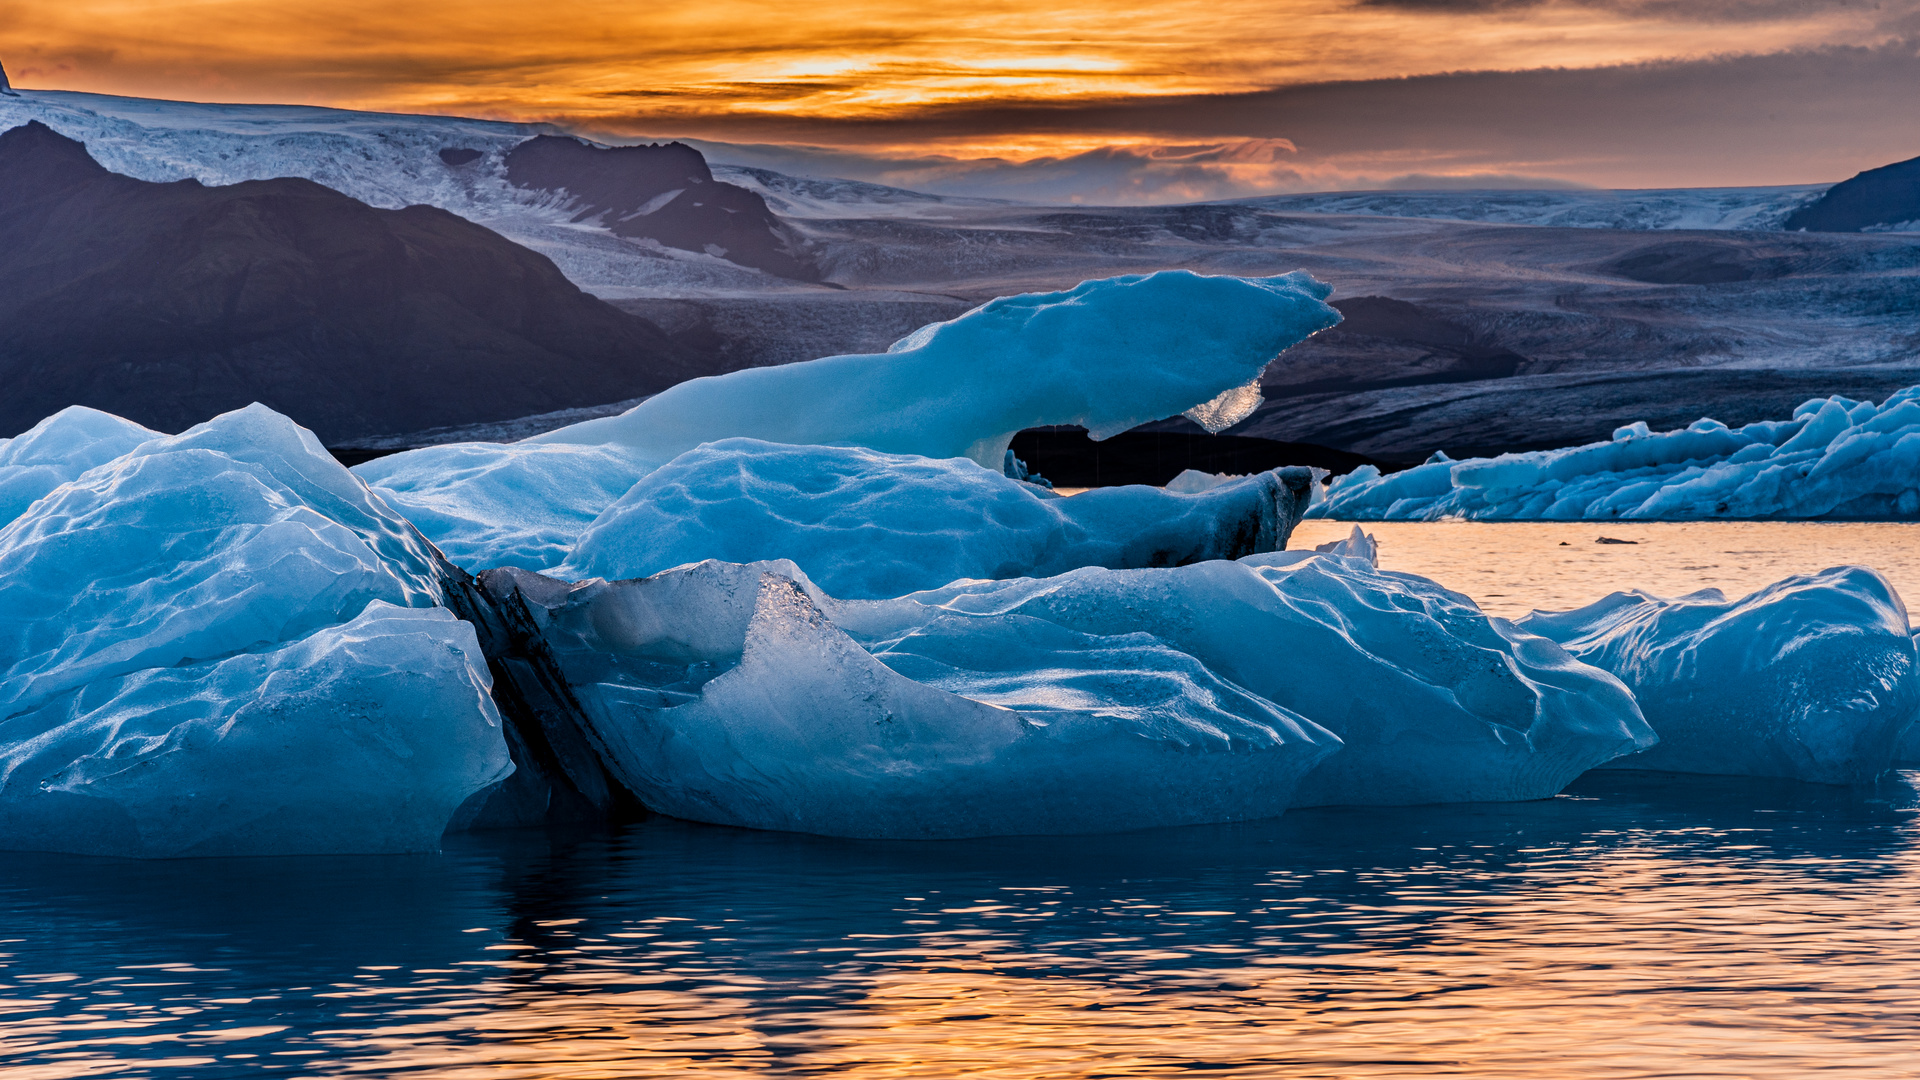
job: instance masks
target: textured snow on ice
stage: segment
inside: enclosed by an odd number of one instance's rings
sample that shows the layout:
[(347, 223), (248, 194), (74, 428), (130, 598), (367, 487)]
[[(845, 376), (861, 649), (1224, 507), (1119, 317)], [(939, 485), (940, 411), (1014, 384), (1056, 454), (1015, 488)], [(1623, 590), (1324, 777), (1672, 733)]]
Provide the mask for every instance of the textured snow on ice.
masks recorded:
[[(1142, 485), (1096, 489), (1066, 499), (963, 458), (929, 459), (854, 448), (795, 446), (733, 438), (695, 448), (644, 478), (593, 522), (555, 576), (632, 578), (711, 558), (740, 563), (783, 558), (796, 562), (821, 588), (838, 597), (891, 597), (965, 578), (1043, 577), (1083, 566), (1127, 567), (1168, 566), (1280, 549), (1306, 506), (1307, 470), (1262, 473), (1188, 496)], [(518, 565), (537, 570), (541, 553), (529, 553)]]
[(535, 437), (533, 443), (619, 443), (663, 462), (700, 444), (734, 436), (797, 444), (846, 445), (939, 458), (966, 456), (990, 468), (999, 468), (1012, 436), (1025, 428), (1054, 424), (1084, 426), (1096, 440), (1197, 407), (1208, 407), (1209, 421), (1230, 423), (1249, 405), (1242, 392), (1282, 350), (1340, 321), (1338, 313), (1324, 302), (1331, 289), (1301, 272), (1258, 279), (1163, 271), (1084, 282), (1070, 291), (1001, 297), (947, 322), (931, 324), (895, 343), (887, 353), (829, 357), (800, 364), (750, 369), (679, 384), (619, 416), (589, 421)]
[(107, 462), (162, 434), (121, 417), (82, 406), (71, 406), (45, 419), (17, 437), (0, 440), (0, 526), (12, 521), (38, 499), (90, 469)]
[(1611, 441), (1570, 448), (1460, 461), (1439, 460), (1384, 477), (1371, 465), (1335, 480), (1311, 516), (1355, 520), (1558, 520), (1837, 519), (1906, 520), (1920, 517), (1920, 386), (1895, 393), (1879, 405), (1838, 396), (1805, 402), (1787, 420), (1755, 422), (1736, 429), (1706, 418), (1678, 431), (1652, 433), (1643, 422), (1618, 429)]
[[(399, 609), (431, 609), (443, 598), (433, 551), (413, 528), (333, 460), (311, 434), (259, 404), (216, 418), (177, 436), (154, 438), (54, 489), (0, 531), (0, 718), (0, 745), (10, 754), (0, 804), (42, 825), (0, 832), (4, 844), (154, 854), (207, 850), (413, 850), (431, 846), (451, 809), (435, 791), (461, 789), (454, 802), (498, 777), (504, 744), (470, 626), (426, 626)], [(419, 789), (416, 801), (367, 800), (365, 821), (336, 821), (338, 844), (313, 839), (317, 827), (258, 801), (278, 797), (246, 790), (282, 783), (279, 773), (241, 770), (206, 746), (246, 747), (255, 739), (322, 742), (341, 738), (342, 756), (311, 761), (310, 773), (350, 790), (380, 745)], [(73, 795), (97, 792), (131, 817), (75, 817), (105, 829), (98, 849), (80, 832), (59, 832), (37, 793), (71, 780)], [(195, 824), (177, 836), (153, 815), (194, 817), (161, 798), (165, 783), (136, 779), (148, 772), (181, 780), (173, 797), (204, 808), (231, 804), (237, 816), (266, 805), (259, 828), (231, 835)], [(427, 723), (431, 739), (463, 738), (468, 746), (420, 756), (400, 727)], [(349, 647), (310, 677), (269, 676), (277, 665), (315, 666), (322, 651)], [(235, 709), (246, 710), (255, 734), (222, 744)], [(288, 806), (334, 807), (337, 793), (287, 794)], [(97, 762), (56, 783), (61, 754)], [(116, 781), (100, 770), (122, 760), (145, 771)], [(359, 728), (353, 711), (376, 684), (383, 689)], [(396, 805), (424, 817), (401, 821)]]
[(980, 630), (967, 622), (924, 626), (917, 652), (875, 657), (830, 620), (791, 563), (749, 566), (707, 562), (644, 580), (582, 585), (541, 617), (618, 775), (651, 807), (693, 820), (846, 836), (912, 838), (1081, 833), (1278, 816), (1287, 806), (1297, 779), (1338, 744), (1326, 731), (1215, 676), (1193, 658), (1142, 633), (1092, 634), (1033, 620)]
[(1612, 763), (1619, 768), (1778, 777), (1833, 784), (1868, 782), (1891, 767), (1895, 744), (1920, 709), (1920, 672), (1907, 612), (1894, 590), (1878, 573), (1863, 567), (1841, 567), (1784, 580), (1734, 601), (1713, 588), (1671, 600), (1639, 592), (1617, 593), (1582, 609), (1559, 613), (1536, 612), (1518, 625), (1560, 642), (1576, 657), (1617, 674), (1634, 692), (1647, 719), (1661, 738), (1659, 745)]

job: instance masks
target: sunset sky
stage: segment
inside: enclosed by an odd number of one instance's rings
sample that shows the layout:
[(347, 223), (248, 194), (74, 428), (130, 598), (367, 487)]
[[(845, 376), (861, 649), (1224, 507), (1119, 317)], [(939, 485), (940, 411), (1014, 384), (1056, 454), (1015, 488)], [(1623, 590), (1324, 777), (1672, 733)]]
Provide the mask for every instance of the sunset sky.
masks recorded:
[(1106, 0), (1096, 3), (767, 3), (739, 0), (647, 2), (271, 3), (264, 0), (0, 0), (0, 58), (18, 86), (213, 101), (282, 102), (549, 121), (602, 138), (673, 137), (706, 140), (717, 156), (782, 168), (965, 192), (1124, 201), (1350, 187), (1571, 183), (1614, 187), (1816, 182), (1920, 153), (1920, 0)]

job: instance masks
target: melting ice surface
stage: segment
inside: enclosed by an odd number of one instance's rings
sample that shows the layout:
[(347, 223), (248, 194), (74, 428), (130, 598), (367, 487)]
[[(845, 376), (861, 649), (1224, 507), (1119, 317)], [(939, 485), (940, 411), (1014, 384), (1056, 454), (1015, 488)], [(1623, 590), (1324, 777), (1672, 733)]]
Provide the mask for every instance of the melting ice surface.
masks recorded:
[(1571, 448), (1458, 461), (1438, 459), (1412, 469), (1384, 476), (1369, 465), (1335, 481), (1316, 515), (1345, 520), (1572, 520), (1823, 519), (1910, 520), (1920, 516), (1920, 386), (1895, 393), (1879, 405), (1838, 396), (1802, 403), (1788, 420), (1755, 422), (1736, 429), (1706, 418), (1678, 431), (1652, 433), (1643, 422), (1616, 430), (1612, 441)]

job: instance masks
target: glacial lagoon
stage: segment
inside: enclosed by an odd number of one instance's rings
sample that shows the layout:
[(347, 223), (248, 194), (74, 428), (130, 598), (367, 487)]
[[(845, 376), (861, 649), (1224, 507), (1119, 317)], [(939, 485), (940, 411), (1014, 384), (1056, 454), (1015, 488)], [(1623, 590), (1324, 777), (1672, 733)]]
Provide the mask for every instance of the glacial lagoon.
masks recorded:
[[(16, 853), (0, 858), (0, 1077), (213, 1076), (627, 1077), (631, 1076), (1076, 1077), (1166, 1076), (1393, 1077), (1914, 1076), (1920, 1065), (1920, 774), (1901, 773), (1871, 791), (1719, 777), (1596, 772), (1549, 801), (1428, 807), (1299, 809), (1273, 821), (1088, 837), (899, 842), (836, 840), (651, 819), (604, 831), (512, 830), (450, 837), (442, 855), (137, 861)], [(1615, 588), (1741, 590), (1847, 561), (1876, 566), (1909, 596), (1920, 592), (1914, 526), (1865, 524), (1376, 524), (1382, 568), (1428, 574), (1504, 615), (1588, 602)], [(1334, 540), (1351, 526), (1308, 521), (1293, 547)]]

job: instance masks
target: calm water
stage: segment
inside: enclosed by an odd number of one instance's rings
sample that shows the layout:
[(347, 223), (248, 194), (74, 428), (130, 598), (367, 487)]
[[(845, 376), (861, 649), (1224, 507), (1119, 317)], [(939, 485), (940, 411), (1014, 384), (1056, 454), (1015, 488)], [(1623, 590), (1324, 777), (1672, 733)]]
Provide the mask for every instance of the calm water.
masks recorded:
[[(456, 838), (442, 856), (137, 862), (0, 853), (0, 1078), (100, 1076), (713, 1077), (832, 1075), (838, 1077), (1785, 1077), (1910, 1078), (1920, 1074), (1920, 801), (1913, 773), (1874, 792), (1713, 778), (1606, 772), (1541, 803), (1295, 812), (1279, 821), (1086, 838), (917, 843), (847, 842), (651, 820), (608, 833), (518, 832)], [(1580, 603), (1632, 584), (1677, 594), (1710, 583), (1736, 593), (1789, 573), (1859, 560), (1920, 591), (1911, 526), (1667, 525), (1605, 528), (1639, 546), (1594, 546), (1595, 526), (1379, 524), (1384, 566), (1429, 574), (1507, 614)], [(1309, 522), (1301, 541), (1332, 539), (1346, 527)]]
[(294, 1075), (573, 1077), (797, 1075), (951, 1077), (1283, 1076), (1288, 1077), (1791, 1077), (1908, 1078), (1920, 1073), (1920, 872), (1910, 786), (1867, 795), (1807, 786), (1610, 773), (1545, 802), (1399, 810), (1304, 810), (1274, 822), (1085, 839), (920, 843), (853, 843), (652, 820), (609, 835), (500, 834), (462, 839), (441, 857), (141, 862), (0, 855), (0, 922), (5, 928), (0, 1070), (6, 1077)]
[[(1920, 524), (1787, 522), (1604, 523), (1375, 522), (1359, 526), (1379, 539), (1381, 567), (1424, 575), (1473, 597), (1491, 614), (1517, 618), (1534, 609), (1561, 610), (1594, 602), (1612, 591), (1639, 588), (1673, 597), (1712, 586), (1734, 598), (1786, 577), (1847, 564), (1867, 565), (1883, 573), (1910, 604), (1920, 597)], [(1346, 537), (1354, 524), (1314, 520), (1301, 523), (1288, 545), (1298, 550)], [(1601, 536), (1636, 542), (1616, 545), (1594, 543)]]

